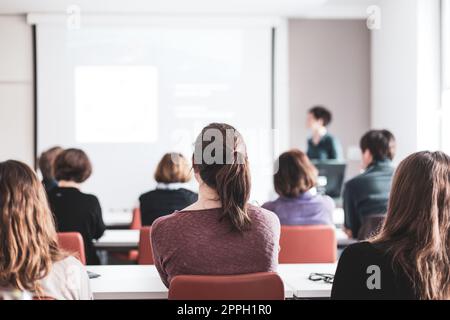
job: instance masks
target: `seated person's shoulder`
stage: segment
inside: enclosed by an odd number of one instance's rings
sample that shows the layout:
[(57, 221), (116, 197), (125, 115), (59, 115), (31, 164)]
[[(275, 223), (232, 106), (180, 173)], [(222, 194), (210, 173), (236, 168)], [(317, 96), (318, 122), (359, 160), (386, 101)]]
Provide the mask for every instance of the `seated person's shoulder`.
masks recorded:
[(53, 263), (51, 271), (45, 278), (41, 280), (41, 284), (46, 292), (51, 296), (57, 299), (92, 299), (92, 296), (89, 285), (89, 279), (86, 268), (78, 259), (72, 256), (67, 256), (61, 260)]
[(335, 202), (330, 196), (326, 195), (317, 195), (318, 198), (324, 205), (333, 210), (335, 207)]
[(269, 211), (273, 212), (276, 202), (276, 200), (274, 201), (269, 201), (264, 203), (261, 207), (263, 209), (269, 210)]
[(367, 241), (363, 241), (365, 242), (360, 242), (349, 246), (344, 250), (341, 256), (340, 260), (344, 261), (346, 260), (350, 262), (362, 261), (373, 262), (382, 259), (383, 255), (381, 251), (374, 245)]
[(370, 179), (365, 172), (364, 172), (352, 178), (345, 182), (344, 188), (347, 189), (352, 189), (356, 190), (367, 183)]
[(255, 220), (255, 219), (259, 221), (268, 223), (270, 224), (279, 225), (280, 223), (278, 216), (273, 212), (265, 208), (252, 205), (249, 205), (248, 208), (249, 214), (251, 219)]
[(188, 198), (198, 198), (198, 194), (197, 193), (185, 188), (182, 188), (178, 189), (178, 191)]
[(85, 193), (81, 193), (81, 197), (91, 205), (99, 205), (99, 201), (97, 197), (98, 196), (96, 196), (92, 194)]
[(54, 263), (54, 267), (64, 269), (72, 267), (77, 268), (73, 270), (81, 271), (85, 271), (85, 267), (80, 261), (80, 260), (75, 257), (71, 255), (69, 255), (63, 259)]
[(151, 190), (149, 191), (144, 193), (139, 196), (139, 201), (145, 201), (149, 199), (151, 199), (155, 196), (157, 192), (156, 191), (158, 190)]
[(152, 234), (159, 232), (166, 232), (172, 229), (177, 228), (177, 226), (182, 225), (183, 225), (183, 221), (186, 215), (186, 212), (179, 212), (175, 211), (174, 213), (160, 217), (155, 220), (152, 225)]

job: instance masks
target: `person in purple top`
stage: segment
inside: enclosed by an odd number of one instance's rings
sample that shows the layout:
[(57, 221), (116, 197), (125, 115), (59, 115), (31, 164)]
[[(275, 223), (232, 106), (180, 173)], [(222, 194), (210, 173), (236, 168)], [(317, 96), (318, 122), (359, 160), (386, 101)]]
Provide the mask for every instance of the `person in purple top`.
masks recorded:
[(319, 195), (315, 189), (318, 172), (305, 153), (297, 149), (293, 149), (280, 155), (278, 159), (278, 170), (274, 176), (274, 187), (280, 198), (273, 201), (265, 203), (262, 207), (275, 213), (279, 218), (282, 225), (329, 225), (333, 224), (332, 214), (335, 207), (334, 201), (330, 197)]

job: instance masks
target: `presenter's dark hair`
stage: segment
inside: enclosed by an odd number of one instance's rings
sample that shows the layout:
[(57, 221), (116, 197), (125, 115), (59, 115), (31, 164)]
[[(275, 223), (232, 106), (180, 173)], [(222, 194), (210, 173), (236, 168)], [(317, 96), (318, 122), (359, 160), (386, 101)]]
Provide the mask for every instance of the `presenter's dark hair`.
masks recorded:
[[(204, 183), (216, 191), (221, 202), (223, 210), (224, 218), (229, 220), (236, 231), (242, 232), (248, 230), (251, 225), (251, 220), (248, 213), (248, 207), (247, 203), (249, 199), (251, 186), (251, 180), (246, 148), (244, 141), (240, 133), (233, 127), (227, 124), (221, 123), (211, 123), (202, 130), (195, 143), (195, 149), (193, 159), (193, 168), (195, 173), (198, 174)], [(214, 148), (210, 147), (214, 144)]]
[(84, 151), (79, 149), (72, 149), (74, 148), (65, 150), (59, 154), (55, 161), (55, 176), (56, 180), (60, 181), (62, 180), (67, 181), (71, 181), (79, 183), (86, 181), (90, 176), (92, 172), (92, 166), (90, 161), (88, 157)]
[(309, 113), (313, 115), (313, 117), (317, 120), (322, 120), (324, 126), (328, 126), (331, 123), (332, 119), (332, 113), (327, 109), (323, 106), (313, 106), (309, 111)]
[(396, 149), (396, 143), (394, 135), (390, 131), (386, 130), (371, 130), (366, 133), (360, 140), (360, 147), (362, 152), (369, 150), (374, 160), (374, 161), (391, 160), (394, 158)]

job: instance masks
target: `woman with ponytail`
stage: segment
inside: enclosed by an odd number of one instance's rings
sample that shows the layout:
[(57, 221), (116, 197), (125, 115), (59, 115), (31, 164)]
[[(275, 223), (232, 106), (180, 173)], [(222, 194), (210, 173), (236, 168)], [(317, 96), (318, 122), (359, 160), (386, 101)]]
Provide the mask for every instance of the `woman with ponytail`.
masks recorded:
[(152, 228), (152, 241), (155, 264), (165, 285), (169, 286), (171, 279), (178, 275), (226, 275), (276, 271), (278, 260), (278, 247), (280, 232), (280, 222), (274, 213), (248, 204), (251, 186), (251, 179), (245, 144), (239, 132), (231, 126), (226, 124), (213, 123), (204, 128), (196, 140), (194, 154), (192, 160), (195, 177), (199, 184), (199, 194), (198, 201), (182, 210), (156, 220)]

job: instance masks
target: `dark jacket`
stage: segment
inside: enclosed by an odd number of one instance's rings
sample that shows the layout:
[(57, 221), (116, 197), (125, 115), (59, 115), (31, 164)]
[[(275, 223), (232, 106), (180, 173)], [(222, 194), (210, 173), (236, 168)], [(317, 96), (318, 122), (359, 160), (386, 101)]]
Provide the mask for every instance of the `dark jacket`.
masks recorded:
[(392, 162), (388, 160), (374, 162), (364, 173), (355, 177), (347, 182), (344, 187), (343, 198), (343, 203), (345, 214), (345, 227), (353, 232), (353, 237), (357, 237), (363, 218), (368, 215), (379, 214), (386, 213), (388, 200), (392, 182), (392, 178), (395, 170)]
[(42, 183), (47, 193), (47, 195), (50, 191), (58, 186), (58, 182), (54, 179), (50, 179), (44, 178), (42, 181)]
[(337, 139), (331, 135), (327, 133), (322, 137), (320, 141), (317, 145), (313, 143), (312, 138), (308, 138), (308, 145), (307, 154), (310, 159), (315, 160), (337, 160), (341, 158), (341, 148), (339, 143)]
[(105, 226), (102, 217), (102, 213), (99, 201), (94, 195), (86, 194), (75, 188), (66, 188), (56, 187), (49, 192), (49, 200), (55, 219), (58, 232), (78, 232), (82, 235), (84, 242), (87, 264), (99, 264), (99, 259), (92, 241), (98, 239), (104, 234)]
[(139, 197), (141, 214), (142, 225), (149, 226), (158, 218), (172, 213), (175, 211), (183, 209), (197, 201), (198, 196), (195, 192), (182, 188), (177, 189), (156, 189), (143, 194)]

